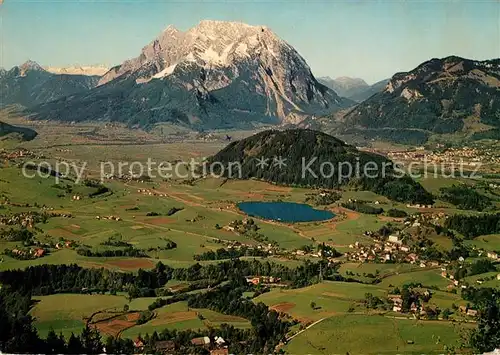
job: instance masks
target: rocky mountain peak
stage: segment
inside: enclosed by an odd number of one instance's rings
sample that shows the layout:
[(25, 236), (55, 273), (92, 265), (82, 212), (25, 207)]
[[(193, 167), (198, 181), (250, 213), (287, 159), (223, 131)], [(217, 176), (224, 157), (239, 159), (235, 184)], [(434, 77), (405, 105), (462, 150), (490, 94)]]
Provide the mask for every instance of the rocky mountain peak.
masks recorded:
[(334, 80), (339, 84), (343, 85), (347, 88), (363, 86), (367, 87), (369, 85), (363, 79), (344, 76), (343, 76), (335, 78), (337, 79)]
[(27, 72), (32, 71), (36, 71), (43, 72), (45, 71), (42, 66), (40, 66), (37, 62), (30, 60), (26, 61), (26, 62), (19, 66), (20, 74), (22, 76), (24, 76)]
[(28, 60), (26, 62), (21, 65), (20, 64), (20, 69), (27, 70), (38, 70), (42, 71), (44, 70), (36, 61)]
[(362, 101), (366, 98), (369, 97), (372, 92), (371, 88), (363, 79), (359, 78), (355, 78), (344, 76), (338, 77), (334, 79), (328, 76), (324, 77), (320, 77), (319, 80), (321, 83), (333, 90), (340, 96), (355, 100), (356, 101)]
[(175, 33), (180, 31), (175, 27), (176, 26), (169, 24), (171, 25), (169, 25), (164, 29), (163, 33)]
[[(146, 125), (151, 121), (172, 121), (184, 124), (217, 128), (223, 126), (232, 127), (247, 126), (257, 122), (276, 124), (300, 123), (306, 119), (327, 114), (351, 105), (352, 101), (340, 97), (316, 80), (307, 64), (297, 51), (265, 26), (254, 26), (242, 23), (206, 20), (185, 31), (180, 31), (170, 25), (142, 49), (139, 56), (110, 69), (99, 81), (99, 86), (86, 97), (74, 100), (104, 100), (109, 94), (112, 98), (106, 101), (107, 110), (92, 113), (94, 117), (109, 118), (110, 112), (122, 112), (130, 107), (135, 113), (133, 117), (126, 113), (126, 119)], [(58, 103), (43, 108), (48, 114), (54, 108), (59, 118), (65, 115)], [(89, 112), (72, 111), (71, 116), (78, 120), (89, 116)], [(113, 96), (117, 92), (124, 92), (119, 96)], [(110, 107), (110, 101), (117, 106)], [(95, 91), (96, 97), (91, 96)]]
[(294, 54), (303, 65), (307, 66), (304, 60), (288, 45), (283, 41), (266, 26), (254, 26), (238, 22), (232, 22), (209, 20), (203, 20), (196, 26), (183, 32), (170, 25), (155, 39), (142, 49), (140, 56), (125, 62), (121, 66), (113, 68), (110, 72), (101, 79), (100, 84), (104, 84), (126, 73), (135, 72), (142, 67), (148, 67), (138, 80), (143, 83), (153, 78), (157, 78), (172, 74), (178, 65), (184, 63), (194, 63), (203, 67), (227, 67), (234, 65), (235, 61), (254, 59), (263, 54), (269, 53), (278, 59), (284, 50), (293, 50)]

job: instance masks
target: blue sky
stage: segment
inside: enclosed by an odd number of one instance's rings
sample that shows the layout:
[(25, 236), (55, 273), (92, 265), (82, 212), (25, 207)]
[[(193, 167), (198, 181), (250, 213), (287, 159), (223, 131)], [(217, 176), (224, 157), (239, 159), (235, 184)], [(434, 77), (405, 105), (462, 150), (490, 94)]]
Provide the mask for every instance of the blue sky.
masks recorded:
[(97, 64), (115, 65), (140, 53), (141, 48), (157, 36), (167, 25), (172, 24), (182, 30), (195, 26), (201, 19), (229, 20), (267, 26), (297, 49), (318, 76), (353, 76), (360, 77), (371, 83), (390, 76), (396, 72), (410, 70), (420, 63), (434, 57), (444, 57), (452, 54), (477, 59), (500, 58), (500, 0), (466, 1), (365, 0), (279, 1), (205, 1), (133, 0), (81, 1), (71, 0), (49, 1), (5, 0), (0, 7), (1, 20), (0, 31), (1, 49), (0, 66), (8, 68), (32, 58), (42, 65), (59, 66)]

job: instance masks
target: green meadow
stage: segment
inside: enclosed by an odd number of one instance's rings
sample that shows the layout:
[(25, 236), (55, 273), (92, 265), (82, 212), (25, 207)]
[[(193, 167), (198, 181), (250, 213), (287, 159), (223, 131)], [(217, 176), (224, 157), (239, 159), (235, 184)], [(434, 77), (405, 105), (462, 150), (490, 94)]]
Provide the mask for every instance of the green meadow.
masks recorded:
[(432, 321), (420, 321), (400, 319), (394, 319), (378, 315), (367, 316), (363, 315), (339, 315), (324, 320), (292, 339), (284, 348), (287, 353), (294, 354), (385, 354), (438, 354), (445, 353), (456, 348), (460, 345), (460, 326), (450, 322)]

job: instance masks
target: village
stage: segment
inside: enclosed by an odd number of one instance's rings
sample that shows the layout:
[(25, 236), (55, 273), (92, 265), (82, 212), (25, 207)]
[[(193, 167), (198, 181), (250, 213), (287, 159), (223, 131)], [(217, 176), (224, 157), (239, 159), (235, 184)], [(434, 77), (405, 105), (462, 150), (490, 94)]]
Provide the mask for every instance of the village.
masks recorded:
[(408, 162), (417, 162), (429, 164), (450, 165), (456, 165), (457, 167), (461, 164), (472, 167), (484, 164), (500, 164), (500, 156), (497, 150), (485, 148), (481, 149), (464, 146), (466, 147), (444, 149), (443, 148), (432, 151), (426, 150), (425, 147), (418, 147), (414, 150), (396, 151), (392, 151), (387, 154), (389, 158), (395, 161)]

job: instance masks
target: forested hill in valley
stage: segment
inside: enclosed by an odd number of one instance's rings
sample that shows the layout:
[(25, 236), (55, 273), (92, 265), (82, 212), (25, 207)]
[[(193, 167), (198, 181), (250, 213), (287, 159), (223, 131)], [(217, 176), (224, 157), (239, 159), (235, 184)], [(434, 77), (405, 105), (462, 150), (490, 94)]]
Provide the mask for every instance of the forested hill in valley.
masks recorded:
[(37, 132), (31, 129), (27, 128), (14, 126), (0, 121), (0, 140), (3, 139), (7, 136), (18, 136), (23, 140), (28, 141), (33, 139), (37, 136)]
[(452, 56), (446, 58), (429, 60), (411, 71), (394, 75), (383, 91), (376, 94), (354, 108), (344, 118), (344, 131), (348, 133), (357, 133), (372, 138), (380, 138), (398, 142), (419, 144), (425, 142), (430, 135), (464, 132), (472, 138), (498, 138), (500, 131), (500, 59), (477, 61)]
[[(391, 161), (380, 155), (359, 151), (355, 148), (329, 135), (317, 131), (302, 129), (292, 129), (283, 131), (273, 130), (265, 131), (239, 141), (234, 142), (209, 159), (207, 163), (220, 162), (225, 167), (223, 175), (227, 177), (249, 179), (253, 178), (275, 183), (287, 185), (332, 188), (348, 185), (364, 190), (370, 190), (397, 201), (429, 204), (433, 203), (433, 197), (418, 183), (406, 176), (399, 178), (395, 176), (395, 171)], [(241, 175), (235, 168), (230, 172), (229, 165), (236, 162), (241, 163)], [(370, 165), (377, 167), (366, 173), (364, 168)]]
[(39, 106), (31, 110), (33, 118), (80, 122), (94, 120), (123, 122), (133, 126), (149, 127), (159, 122), (170, 122), (196, 128), (251, 127), (255, 124), (297, 123), (311, 117), (325, 115), (353, 105), (353, 101), (343, 98), (317, 81), (307, 63), (296, 50), (266, 27), (233, 22), (213, 21), (202, 21), (196, 26), (183, 33), (170, 25), (155, 39), (143, 48), (139, 56), (110, 69), (99, 81), (99, 86), (88, 92), (67, 97)]
[(0, 108), (10, 105), (20, 105), (25, 107), (29, 107), (54, 100), (66, 96), (71, 95), (89, 90), (97, 85), (100, 76), (60, 74), (55, 74), (47, 71), (34, 61), (28, 61), (19, 66), (16, 66), (9, 70), (0, 69)]

